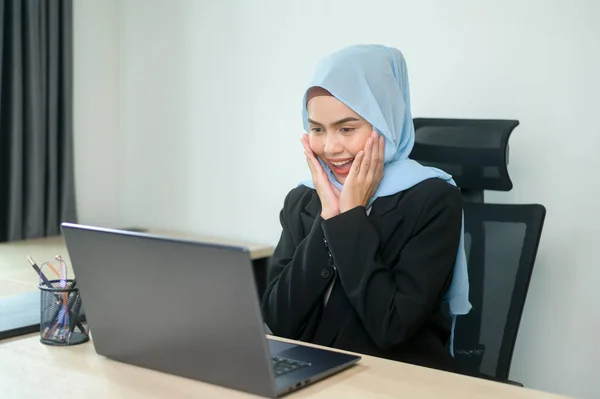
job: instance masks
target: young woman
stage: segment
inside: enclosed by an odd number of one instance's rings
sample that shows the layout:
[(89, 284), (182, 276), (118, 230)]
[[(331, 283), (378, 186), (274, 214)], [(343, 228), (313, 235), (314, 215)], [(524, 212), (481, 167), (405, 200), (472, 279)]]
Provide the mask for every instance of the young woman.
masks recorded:
[(451, 351), (453, 324), (442, 313), (442, 302), (448, 302), (452, 317), (469, 312), (467, 269), (463, 245), (461, 196), (450, 176), (439, 170), (422, 166), (408, 158), (414, 144), (414, 130), (410, 107), (408, 78), (405, 61), (399, 50), (378, 45), (360, 45), (340, 50), (320, 62), (303, 100), (304, 126), (308, 133), (301, 138), (312, 178), (288, 193), (279, 217), (283, 230), (270, 264), (267, 287), (262, 304), (263, 318), (275, 335), (450, 371), (455, 370)]

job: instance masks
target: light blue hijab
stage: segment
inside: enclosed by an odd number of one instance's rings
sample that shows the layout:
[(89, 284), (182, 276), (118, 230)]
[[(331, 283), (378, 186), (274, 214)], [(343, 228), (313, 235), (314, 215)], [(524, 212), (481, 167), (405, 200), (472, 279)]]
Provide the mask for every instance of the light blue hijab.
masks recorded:
[[(308, 87), (322, 87), (370, 123), (385, 139), (384, 175), (375, 193), (368, 203), (368, 209), (378, 197), (389, 196), (408, 189), (429, 178), (439, 178), (456, 186), (451, 176), (443, 171), (435, 168), (423, 166), (417, 162), (408, 158), (414, 144), (415, 134), (410, 105), (409, 84), (405, 59), (399, 50), (381, 45), (358, 45), (347, 47), (332, 54), (320, 61)], [(457, 316), (466, 314), (470, 311), (468, 271), (464, 246), (464, 214), (463, 225), (451, 284), (444, 298), (448, 302), (452, 318), (452, 330), (450, 342), (450, 351), (453, 356), (454, 331)], [(305, 131), (309, 129), (307, 107), (307, 91), (304, 96), (302, 112)], [(332, 184), (341, 190), (342, 186), (336, 179), (329, 167), (321, 161)], [(314, 189), (312, 181), (308, 180), (300, 183)]]

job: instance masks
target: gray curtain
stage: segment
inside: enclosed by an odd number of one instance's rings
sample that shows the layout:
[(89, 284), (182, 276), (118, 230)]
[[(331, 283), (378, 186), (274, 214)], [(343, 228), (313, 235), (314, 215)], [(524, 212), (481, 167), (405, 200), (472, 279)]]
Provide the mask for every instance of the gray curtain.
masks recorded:
[(72, 0), (0, 0), (0, 55), (0, 242), (60, 234), (60, 222), (67, 221), (76, 222), (76, 214), (73, 163), (72, 80)]

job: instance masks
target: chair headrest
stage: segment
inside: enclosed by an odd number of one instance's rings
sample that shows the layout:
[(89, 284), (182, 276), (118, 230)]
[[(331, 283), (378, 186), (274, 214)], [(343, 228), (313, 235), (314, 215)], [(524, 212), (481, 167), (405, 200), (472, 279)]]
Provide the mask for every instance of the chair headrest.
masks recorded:
[(424, 165), (438, 168), (452, 175), (458, 186), (464, 190), (485, 190), (508, 191), (512, 189), (513, 185), (507, 170), (508, 158), (508, 140), (515, 127), (519, 125), (519, 120), (494, 120), (414, 118), (415, 132), (415, 144), (410, 157)]

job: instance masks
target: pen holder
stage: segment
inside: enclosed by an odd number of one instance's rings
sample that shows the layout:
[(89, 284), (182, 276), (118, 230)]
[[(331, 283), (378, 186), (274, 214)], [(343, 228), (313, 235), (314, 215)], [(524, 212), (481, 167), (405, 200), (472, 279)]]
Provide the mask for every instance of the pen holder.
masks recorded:
[(52, 287), (42, 284), (39, 287), (41, 295), (40, 341), (44, 344), (58, 346), (66, 346), (80, 344), (89, 341), (89, 328), (85, 317), (80, 294), (78, 288), (73, 288), (73, 280), (65, 280), (65, 287), (61, 287), (61, 280), (53, 280), (49, 282)]

